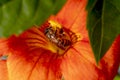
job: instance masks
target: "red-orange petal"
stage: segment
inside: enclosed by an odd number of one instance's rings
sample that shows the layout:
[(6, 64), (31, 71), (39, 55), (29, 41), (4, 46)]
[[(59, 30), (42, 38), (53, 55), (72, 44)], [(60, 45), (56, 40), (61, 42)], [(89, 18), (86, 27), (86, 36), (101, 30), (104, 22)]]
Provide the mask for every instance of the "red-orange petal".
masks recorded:
[(85, 10), (87, 2), (87, 0), (68, 0), (67, 2), (59, 13), (55, 16), (57, 20), (59, 23), (65, 25), (63, 26), (71, 30), (73, 30), (71, 31), (78, 33), (76, 32), (81, 32), (82, 34), (83, 35), (87, 33), (86, 29), (85, 25), (86, 27), (86, 21), (87, 11)]
[(75, 45), (73, 45), (75, 46), (71, 48), (64, 56), (61, 66), (64, 77), (65, 80), (99, 80), (97, 79), (102, 80), (106, 80), (104, 75), (98, 68), (95, 62), (95, 60), (89, 44), (89, 42), (83, 42), (85, 41), (81, 42), (80, 42)]
[(17, 80), (19, 77), (19, 80), (51, 80), (61, 79), (61, 72), (60, 68), (61, 58), (57, 56), (59, 55), (56, 53), (54, 53), (48, 49), (46, 48), (49, 46), (45, 44), (49, 44), (48, 43), (45, 37), (44, 32), (41, 31), (41, 29), (34, 27), (26, 31), (19, 36), (18, 37), (14, 36), (10, 37), (8, 42), (8, 46), (9, 46), (11, 52), (8, 57), (7, 62), (9, 77), (10, 80)]
[(42, 49), (35, 49), (35, 50), (27, 54), (30, 56), (32, 56), (32, 58), (29, 57), (29, 59), (25, 57), (23, 57), (19, 55), (17, 55), (18, 54), (20, 54), (19, 52), (17, 53), (17, 51), (16, 51), (16, 55), (14, 54), (15, 55), (11, 55), (8, 57), (8, 61), (7, 63), (8, 67), (9, 79), (12, 80), (17, 80), (19, 77), (19, 80), (55, 80), (61, 78), (61, 73), (59, 72), (60, 70), (59, 66), (61, 62), (61, 59), (57, 58), (59, 57), (53, 53), (52, 53), (49, 51)]
[(115, 41), (111, 47), (108, 51), (106, 55), (101, 59), (99, 66), (97, 65), (96, 64), (96, 63), (91, 47), (89, 42), (87, 41), (82, 41), (73, 46), (64, 56), (61, 66), (62, 70), (65, 80), (113, 80), (113, 79), (117, 73), (118, 68), (119, 64), (120, 55), (120, 51), (119, 47), (120, 48), (118, 44), (120, 43), (120, 37), (118, 37)]
[(7, 55), (9, 54), (9, 49), (7, 43), (8, 40), (6, 39), (0, 39), (0, 56)]
[(0, 60), (0, 80), (8, 80), (8, 72), (6, 62), (5, 60)]
[(106, 77), (107, 75), (107, 80), (113, 80), (113, 79), (117, 73), (118, 67), (119, 67), (120, 53), (120, 34), (115, 40), (110, 48), (101, 60), (99, 64), (100, 66), (100, 68), (105, 75)]

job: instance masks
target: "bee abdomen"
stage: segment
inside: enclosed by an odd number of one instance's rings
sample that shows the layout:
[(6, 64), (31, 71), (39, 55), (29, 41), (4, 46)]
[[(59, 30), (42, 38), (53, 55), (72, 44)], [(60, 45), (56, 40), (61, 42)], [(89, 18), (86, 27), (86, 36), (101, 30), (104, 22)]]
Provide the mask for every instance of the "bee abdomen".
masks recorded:
[(71, 45), (71, 41), (67, 39), (60, 39), (58, 42), (58, 46), (62, 48), (64, 48), (70, 45)]

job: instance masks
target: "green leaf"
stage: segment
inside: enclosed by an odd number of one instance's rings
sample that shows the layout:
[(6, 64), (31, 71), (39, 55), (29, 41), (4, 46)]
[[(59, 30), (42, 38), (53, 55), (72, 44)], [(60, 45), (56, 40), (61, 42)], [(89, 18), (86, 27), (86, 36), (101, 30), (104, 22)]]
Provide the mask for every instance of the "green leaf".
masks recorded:
[(87, 7), (88, 13), (88, 17), (87, 26), (89, 33), (90, 40), (93, 51), (97, 62), (102, 58), (111, 45), (114, 40), (117, 36), (119, 33), (120, 35), (120, 4), (119, 6), (120, 0), (89, 0)]
[(62, 1), (56, 0), (1, 0), (0, 3), (0, 37), (5, 37), (9, 36), (13, 34), (18, 34), (22, 32), (24, 30), (34, 25), (39, 25), (43, 23), (49, 16), (58, 12), (61, 8), (65, 2), (67, 0), (60, 0)]
[(12, 0), (0, 0), (0, 6), (1, 6), (6, 3)]

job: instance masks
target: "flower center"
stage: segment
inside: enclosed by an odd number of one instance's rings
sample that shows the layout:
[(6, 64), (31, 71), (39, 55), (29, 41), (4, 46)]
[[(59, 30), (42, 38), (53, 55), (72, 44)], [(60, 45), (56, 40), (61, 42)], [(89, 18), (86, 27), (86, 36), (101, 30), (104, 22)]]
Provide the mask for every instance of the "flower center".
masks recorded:
[(64, 54), (64, 52), (70, 48), (70, 46), (77, 42), (79, 40), (80, 36), (78, 36), (73, 32), (65, 28), (61, 25), (58, 23), (54, 21), (50, 21), (52, 20), (48, 21), (49, 25), (46, 29), (45, 27), (44, 33), (46, 37), (50, 44), (51, 46), (52, 44), (51, 49), (51, 50), (60, 54), (60, 55), (63, 54)]

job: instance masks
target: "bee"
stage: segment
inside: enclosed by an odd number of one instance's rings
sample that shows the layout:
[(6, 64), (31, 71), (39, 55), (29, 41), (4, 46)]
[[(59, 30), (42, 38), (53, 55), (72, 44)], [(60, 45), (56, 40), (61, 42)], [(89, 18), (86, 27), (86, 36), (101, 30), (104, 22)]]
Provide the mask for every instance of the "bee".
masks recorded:
[(65, 48), (71, 45), (71, 41), (70, 38), (63, 28), (57, 27), (58, 26), (55, 27), (51, 25), (50, 25), (45, 29), (44, 33), (45, 35), (51, 42), (55, 44), (62, 49), (67, 49)]
[(45, 29), (45, 34), (48, 39), (52, 42), (56, 44), (58, 43), (58, 42), (55, 32), (52, 28), (53, 27), (49, 27)]

